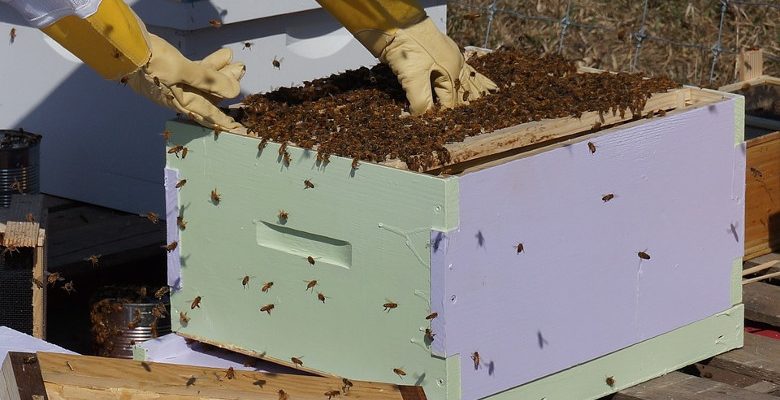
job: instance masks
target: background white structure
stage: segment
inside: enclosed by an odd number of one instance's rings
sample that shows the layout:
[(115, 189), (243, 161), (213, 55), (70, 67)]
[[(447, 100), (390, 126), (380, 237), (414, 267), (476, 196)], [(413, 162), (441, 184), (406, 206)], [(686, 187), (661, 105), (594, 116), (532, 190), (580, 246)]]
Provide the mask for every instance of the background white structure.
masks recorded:
[[(8, 6), (0, 5), (0, 128), (22, 128), (44, 136), (41, 149), (41, 190), (47, 193), (131, 212), (164, 211), (163, 169), (164, 165), (162, 132), (164, 121), (173, 117), (173, 112), (156, 106), (118, 83), (103, 80), (86, 66), (37, 30), (27, 27), (21, 16)], [(247, 63), (247, 73), (242, 85), (242, 96), (300, 82), (362, 65), (373, 65), (376, 61), (348, 32), (313, 0), (258, 1), (254, 0), (203, 0), (191, 2), (177, 2), (170, 0), (135, 0), (129, 2), (151, 31), (170, 40), (189, 57), (201, 58), (219, 47), (233, 48), (236, 59)], [(421, 1), (435, 22), (444, 30), (446, 15), (446, 0)], [(220, 19), (224, 25), (217, 29), (208, 25), (210, 19)], [(282, 61), (279, 69), (272, 67), (273, 58)], [(10, 29), (16, 29), (16, 39), (10, 40)]]

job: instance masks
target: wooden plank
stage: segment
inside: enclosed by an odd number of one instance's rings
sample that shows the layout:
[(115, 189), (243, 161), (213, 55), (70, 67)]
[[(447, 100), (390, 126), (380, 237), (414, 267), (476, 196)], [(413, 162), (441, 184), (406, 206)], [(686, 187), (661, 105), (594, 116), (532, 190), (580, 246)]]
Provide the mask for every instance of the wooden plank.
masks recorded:
[(722, 400), (777, 400), (776, 397), (766, 394), (754, 392), (722, 383), (677, 372), (673, 372), (666, 375), (624, 390), (615, 394), (611, 399), (616, 400)]
[(737, 79), (740, 81), (744, 81), (760, 77), (763, 73), (763, 52), (760, 48), (756, 50), (744, 50), (740, 52), (738, 56), (737, 75)]
[(710, 365), (777, 384), (780, 384), (780, 340), (773, 339), (753, 334), (745, 334), (745, 340), (744, 347), (716, 356), (710, 361)]
[(765, 381), (761, 381), (752, 385), (746, 386), (744, 389), (756, 392), (763, 393), (771, 394), (775, 395), (776, 392), (780, 392), (780, 385), (773, 383)]
[(746, 169), (745, 233), (745, 258), (750, 259), (780, 249), (780, 156), (780, 132), (775, 132), (747, 142)]
[(33, 326), (32, 336), (42, 339), (46, 338), (46, 294), (48, 286), (44, 277), (46, 269), (45, 266), (46, 261), (44, 247), (38, 245), (34, 250), (33, 263), (33, 277), (44, 284), (40, 287), (33, 283), (32, 288), (33, 292), (32, 296)]
[[(327, 399), (326, 392), (341, 391), (344, 385), (341, 378), (320, 377), (285, 374), (270, 374), (235, 370), (235, 379), (227, 379), (225, 370), (219, 369), (96, 357), (40, 352), (38, 356), (47, 390), (52, 391), (52, 398), (83, 399), (108, 398), (117, 399), (179, 398), (184, 399), (226, 399), (249, 398), (278, 400), (281, 389), (292, 399)], [(383, 400), (411, 398), (402, 395), (410, 390), (392, 384), (358, 381), (353, 381), (348, 391), (350, 397)]]
[(2, 372), (8, 397), (3, 397), (3, 399), (18, 400), (41, 400), (48, 399), (41, 372), (40, 366), (36, 355), (32, 353), (9, 352), (2, 366)]
[(762, 282), (758, 282), (743, 286), (743, 301), (745, 305), (745, 319), (753, 321), (760, 322), (772, 325), (776, 327), (780, 327), (780, 286), (777, 286)]

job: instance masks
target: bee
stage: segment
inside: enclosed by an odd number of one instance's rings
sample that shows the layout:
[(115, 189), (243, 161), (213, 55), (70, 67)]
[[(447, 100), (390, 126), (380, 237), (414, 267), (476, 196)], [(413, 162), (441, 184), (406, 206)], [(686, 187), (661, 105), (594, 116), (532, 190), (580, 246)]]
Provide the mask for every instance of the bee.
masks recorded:
[(284, 58), (279, 59), (278, 60), (276, 55), (272, 61), (272, 66), (280, 70), (281, 62), (283, 59)]
[(215, 139), (218, 139), (219, 136), (222, 131), (218, 128), (214, 128), (213, 134)]
[(119, 49), (114, 48), (112, 52), (113, 58), (118, 59), (121, 57), (121, 53), (117, 50)]
[(180, 322), (182, 326), (186, 326), (190, 320), (191, 319), (187, 316), (187, 312), (180, 312)]
[(44, 285), (41, 281), (34, 277), (33, 278), (32, 276), (31, 281), (34, 285), (40, 289), (42, 289)]
[(23, 363), (26, 364), (33, 364), (37, 362), (37, 360), (36, 356), (28, 356), (23, 359)]
[(30, 223), (31, 223), (35, 222), (35, 218), (33, 214), (31, 213), (27, 213), (26, 217), (26, 221)]
[(315, 263), (315, 259), (311, 256), (309, 256), (308, 255), (307, 260), (310, 265), (314, 265)]
[(291, 157), (288, 151), (285, 151), (283, 155), (283, 161), (285, 165), (289, 167), (289, 166), (291, 162)]
[(181, 151), (181, 159), (185, 159), (189, 151), (187, 147), (183, 147)]
[(302, 360), (298, 357), (291, 357), (291, 360), (294, 365), (294, 366), (299, 367), (299, 366), (302, 367), (303, 365), (303, 364)]
[(159, 319), (164, 318), (167, 316), (167, 310), (164, 303), (157, 303), (153, 308), (151, 313), (155, 319)]
[(320, 292), (318, 292), (318, 296), (317, 296), (319, 300), (323, 303), (325, 303), (327, 297), (322, 293)]
[(641, 259), (646, 260), (650, 260), (651, 258), (649, 254), (644, 251), (640, 251), (639, 253), (638, 251), (638, 257)]
[(477, 352), (473, 352), (471, 356), (471, 358), (474, 364), (474, 369), (478, 369), (480, 364), (480, 354)]
[(602, 127), (603, 117), (602, 115), (602, 122), (597, 121), (593, 124), (592, 129), (593, 130), (595, 131), (600, 129)]
[(523, 243), (519, 243), (515, 246), (516, 252), (516, 254), (521, 254), (519, 253), (524, 252), (524, 247)]
[(267, 293), (269, 290), (275, 284), (272, 282), (267, 282), (262, 286), (261, 290), (262, 292)]
[(191, 304), (191, 309), (200, 308), (200, 305), (202, 298), (201, 296), (196, 296), (193, 300)]
[(220, 203), (222, 195), (218, 193), (217, 189), (216, 188), (212, 190), (210, 196), (212, 202), (216, 205), (217, 205)]
[(183, 216), (179, 215), (181, 216), (177, 216), (177, 225), (180, 230), (185, 230), (187, 222), (184, 220)]
[(157, 224), (159, 221), (159, 216), (157, 213), (149, 211), (143, 216), (146, 218), (151, 222), (155, 224)]
[(342, 391), (346, 393), (350, 390), (349, 389), (353, 386), (353, 384), (350, 380), (346, 378), (342, 378), (342, 384), (343, 382)]
[(313, 183), (308, 179), (307, 179), (305, 180), (304, 181), (304, 189), (314, 188), (315, 187)]
[(330, 400), (334, 397), (338, 396), (342, 393), (338, 390), (330, 390), (332, 391), (325, 392), (324, 395), (328, 397), (329, 400)]
[(278, 154), (281, 156), (286, 152), (287, 142), (285, 141), (286, 142), (282, 142), (278, 150)]
[(57, 281), (63, 281), (65, 280), (58, 271), (53, 273), (50, 273), (47, 277), (47, 283), (52, 286), (54, 286), (55, 285)]
[(606, 384), (611, 387), (615, 385), (616, 382), (615, 381), (614, 376), (607, 376), (605, 380)]
[(170, 130), (166, 129), (161, 133), (161, 137), (162, 135), (165, 141), (166, 141), (170, 140), (172, 133)]
[(154, 84), (159, 88), (161, 87), (161, 83), (158, 77), (154, 76), (153, 79)]
[(666, 114), (666, 110), (662, 109), (658, 109), (660, 110), (658, 112), (660, 117), (664, 117)]
[(406, 375), (406, 373), (403, 369), (399, 368), (393, 368), (393, 372), (397, 375), (402, 378)]
[(12, 27), (9, 33), (10, 39), (10, 43), (14, 43), (17, 36), (16, 29)]
[(596, 151), (596, 146), (595, 144), (591, 142), (587, 142), (588, 147), (591, 153), (594, 154)]
[(309, 291), (307, 290), (312, 289), (317, 285), (318, 281), (316, 280), (310, 280), (312, 281), (307, 281), (306, 291)]
[(459, 79), (457, 77), (454, 81), (454, 88), (456, 92), (461, 88), (461, 83)]
[(168, 252), (170, 252), (176, 249), (178, 245), (178, 242), (176, 241), (172, 241), (172, 242), (166, 245), (160, 246), (163, 248)]
[(425, 339), (429, 341), (429, 342), (433, 342), (436, 335), (432, 330), (431, 328), (426, 328), (425, 331), (425, 336), (424, 334)]
[(196, 381), (196, 378), (193, 376), (191, 376), (186, 382), (186, 387), (188, 387), (194, 385)]
[(462, 98), (464, 102), (468, 101), (470, 93), (467, 89), (466, 91), (463, 92), (463, 94)]
[(255, 44), (251, 42), (244, 42), (243, 45), (242, 50), (246, 50), (247, 49), (251, 50), (251, 47)]
[(469, 13), (462, 16), (462, 18), (470, 21), (474, 21), (480, 18), (482, 14), (475, 12), (471, 13)]
[(433, 312), (424, 318), (427, 320), (431, 320), (435, 319), (438, 315), (438, 313), (437, 312)]
[(216, 19), (212, 19), (208, 21), (210, 26), (211, 26), (215, 28), (219, 28), (222, 26), (222, 22)]
[(258, 151), (262, 151), (266, 146), (269, 139), (268, 137), (265, 137), (261, 139), (261, 140), (258, 144)]
[(162, 299), (163, 296), (169, 292), (169, 287), (167, 286), (163, 286), (155, 292), (154, 297), (158, 299)]
[(611, 193), (607, 194), (606, 194), (602, 197), (602, 201), (606, 203), (607, 202), (611, 200), (615, 197), (615, 195)]
[(284, 390), (280, 389), (278, 392), (278, 399), (281, 400), (289, 400), (289, 396), (288, 395)]
[(356, 156), (352, 161), (351, 167), (353, 170), (357, 170), (359, 166), (360, 165), (359, 160)]
[(20, 182), (15, 178), (13, 182), (9, 185), (10, 190), (14, 190), (21, 194), (25, 193), (23, 191), (23, 190), (21, 182)]
[(229, 367), (226, 372), (226, 373), (225, 377), (230, 380), (231, 380), (235, 378), (235, 372), (233, 367)]
[(265, 312), (269, 314), (267, 315), (271, 315), (271, 311), (275, 308), (274, 304), (269, 304), (262, 306), (260, 309), (261, 312)]
[(71, 293), (76, 291), (72, 280), (63, 285), (62, 288), (64, 290), (70, 295)]
[(124, 77), (120, 78), (120, 84), (125, 85), (127, 85), (128, 79), (129, 79), (128, 76), (122, 76)]
[(389, 312), (392, 308), (393, 309), (397, 308), (398, 304), (394, 302), (388, 300), (387, 302), (383, 304), (384, 310), (385, 311)]
[(248, 284), (250, 280), (250, 276), (247, 275), (242, 278), (242, 285), (246, 290), (246, 285)]
[(99, 265), (99, 261), (101, 257), (101, 255), (97, 254), (99, 255), (91, 255), (83, 260), (90, 262), (93, 268), (98, 267)]
[(6, 246), (5, 247), (2, 252), (1, 255), (5, 256), (7, 254), (12, 253), (14, 252), (19, 253), (19, 252), (18, 248), (14, 245), (10, 245), (10, 244)]
[(132, 330), (136, 329), (142, 318), (140, 310), (136, 309), (134, 313), (134, 316), (132, 320), (127, 325), (128, 329)]
[(175, 188), (179, 189), (183, 187), (187, 182), (187, 179), (181, 179), (176, 183)]
[(750, 170), (754, 178), (758, 179), (763, 177), (763, 173), (759, 170), (753, 167), (750, 167)]
[(286, 222), (289, 216), (288, 211), (287, 213), (284, 209), (280, 210), (278, 214), (278, 218), (282, 223)]
[(169, 154), (175, 154), (177, 158), (179, 157), (179, 153), (184, 149), (184, 146), (180, 145), (174, 145), (166, 152)]

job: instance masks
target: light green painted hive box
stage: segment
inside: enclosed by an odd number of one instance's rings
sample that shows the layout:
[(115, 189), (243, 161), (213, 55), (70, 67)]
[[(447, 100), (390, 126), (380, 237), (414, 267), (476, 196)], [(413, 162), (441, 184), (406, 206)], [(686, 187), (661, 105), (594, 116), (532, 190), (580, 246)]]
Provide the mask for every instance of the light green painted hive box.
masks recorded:
[[(743, 101), (739, 96), (686, 88), (668, 94), (676, 99), (664, 116), (628, 122), (588, 135), (592, 115), (567, 122), (570, 128), (558, 143), (438, 176), (367, 163), (352, 169), (352, 159), (333, 156), (325, 166), (316, 162), (316, 152), (288, 146), (292, 161), (285, 166), (275, 142), (258, 151), (259, 138), (237, 133), (214, 133), (186, 122), (170, 121), (170, 144), (187, 146), (188, 154), (168, 153), (166, 175), (168, 236), (179, 245), (168, 254), (173, 316), (186, 312), (187, 324), (173, 317), (175, 332), (208, 343), (287, 364), (296, 356), (306, 369), (361, 380), (422, 385), (429, 399), (569, 399), (598, 397), (736, 347), (742, 344), (742, 312), (739, 276), (742, 244), (745, 153), (742, 135)], [(541, 135), (557, 121), (519, 125), (508, 130), (518, 137)], [(186, 221), (186, 229), (177, 229), (177, 216)]]

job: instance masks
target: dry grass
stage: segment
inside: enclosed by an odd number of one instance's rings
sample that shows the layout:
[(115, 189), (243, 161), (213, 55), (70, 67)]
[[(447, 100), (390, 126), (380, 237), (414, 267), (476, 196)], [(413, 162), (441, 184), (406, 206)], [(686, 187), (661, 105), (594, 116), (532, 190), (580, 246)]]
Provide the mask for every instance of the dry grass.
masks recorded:
[[(736, 81), (736, 50), (760, 46), (764, 51), (764, 72), (780, 77), (780, 8), (773, 7), (730, 4), (724, 20), (721, 53), (715, 68), (714, 82), (710, 83), (710, 70), (713, 58), (712, 46), (716, 43), (720, 18), (720, 2), (716, 0), (650, 0), (645, 27), (648, 38), (643, 42), (636, 69), (651, 75), (667, 75), (681, 83), (710, 87), (716, 87)], [(633, 35), (640, 28), (643, 2), (639, 0), (571, 0), (570, 21), (584, 26), (570, 25), (563, 41), (563, 55), (586, 66), (615, 71), (629, 71), (636, 50)], [(488, 47), (507, 46), (550, 53), (558, 51), (561, 26), (560, 21), (565, 14), (568, 0), (539, 0), (535, 1), (499, 0), (496, 7), (500, 10), (512, 10), (518, 14), (543, 19), (521, 18), (508, 12), (497, 12), (493, 22)], [(448, 34), (461, 45), (483, 45), (488, 21), (486, 9), (492, 0), (455, 0), (448, 3)], [(686, 47), (679, 44), (695, 44), (701, 47)], [(780, 5), (776, 0), (767, 0), (771, 4)]]

